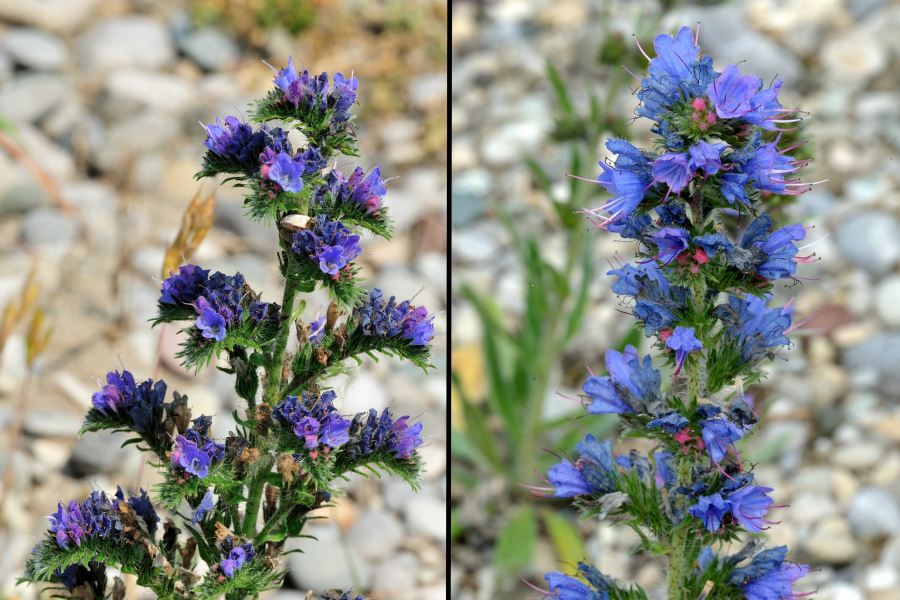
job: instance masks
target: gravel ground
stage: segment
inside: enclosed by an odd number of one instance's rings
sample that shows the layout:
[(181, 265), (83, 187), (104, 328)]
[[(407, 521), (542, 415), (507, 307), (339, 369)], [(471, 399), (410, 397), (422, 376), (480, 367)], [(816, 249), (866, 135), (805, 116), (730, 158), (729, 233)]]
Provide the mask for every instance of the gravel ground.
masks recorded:
[[(811, 238), (820, 261), (799, 268), (802, 284), (777, 290), (781, 300), (794, 297), (798, 317), (812, 316), (805, 328), (811, 331), (777, 359), (766, 383), (755, 390), (771, 407), (756, 440), (757, 447), (778, 449), (757, 468), (758, 480), (777, 489), (777, 504), (791, 504), (774, 515), (782, 523), (767, 532), (772, 542), (790, 544), (795, 559), (815, 566), (806, 583), (821, 600), (900, 599), (900, 358), (900, 195), (897, 153), (900, 148), (900, 116), (897, 106), (900, 4), (876, 0), (824, 0), (820, 2), (754, 0), (703, 7), (680, 4), (662, 17), (663, 32), (702, 21), (700, 43), (718, 66), (746, 59), (741, 69), (771, 79), (775, 74), (784, 79), (784, 102), (811, 111), (807, 134), (815, 159), (806, 176), (830, 181), (800, 198), (790, 215), (816, 227)], [(513, 262), (498, 259), (511, 251), (499, 224), (490, 217), (488, 201), (498, 201), (522, 215), (522, 226), (538, 233), (546, 250), (562, 247), (561, 234), (544, 226), (521, 154), (536, 153), (552, 173), (564, 174), (566, 157), (546, 145), (553, 105), (542, 69), (548, 57), (562, 70), (576, 97), (599, 87), (591, 80), (599, 37), (602, 2), (497, 0), (488, 4), (459, 3), (453, 13), (452, 218), (454, 281), (467, 281), (481, 292), (493, 294), (510, 315), (520, 314), (521, 279)], [(634, 540), (627, 530), (602, 526), (588, 540), (589, 557), (605, 572), (657, 589), (661, 574), (658, 565), (637, 560), (628, 554)], [(594, 357), (622, 336), (631, 323), (615, 311), (616, 297), (607, 289), (597, 289), (584, 326), (586, 335), (575, 344)], [(454, 599), (492, 598), (490, 558), (453, 548), (451, 578)], [(658, 11), (653, 2), (612, 2), (610, 29), (630, 37), (638, 18)], [(476, 342), (481, 332), (471, 309), (451, 293), (455, 318), (453, 348)], [(598, 262), (605, 263), (621, 246), (608, 239), (598, 241)], [(624, 89), (618, 105), (629, 114), (637, 101)], [(637, 121), (628, 136), (646, 141), (647, 124)], [(588, 166), (582, 176), (596, 176)]]
[[(93, 489), (115, 490), (115, 484), (150, 487), (156, 478), (133, 447), (119, 450), (119, 436), (91, 434), (76, 441), (76, 434), (99, 377), (123, 365), (140, 376), (151, 376), (159, 347), (163, 378), (191, 399), (194, 412), (216, 415), (216, 434), (227, 431), (236, 402), (229, 377), (212, 369), (190, 378), (177, 364), (175, 331), (150, 329), (165, 246), (175, 235), (183, 210), (199, 186), (192, 178), (202, 159), (204, 133), (196, 122), (245, 111), (246, 104), (270, 87), (271, 73), (259, 60), (282, 66), (290, 53), (310, 70), (354, 71), (361, 82), (360, 159), (340, 159), (341, 168), (378, 163), (390, 181), (387, 199), (398, 228), (392, 243), (366, 238), (360, 263), (368, 285), (405, 298), (414, 295), (433, 312), (446, 310), (446, 130), (445, 1), (426, 0), (407, 6), (402, 16), (416, 27), (397, 26), (396, 2), (363, 7), (359, 2), (324, 1), (316, 27), (295, 39), (279, 29), (263, 36), (264, 47), (250, 47), (223, 28), (192, 26), (183, 1), (0, 0), (0, 115), (14, 126), (11, 135), (57, 185), (61, 196), (75, 211), (67, 215), (37, 181), (5, 151), (0, 157), (0, 306), (17, 296), (32, 263), (42, 287), (39, 303), (46, 311), (53, 335), (26, 388), (25, 348), (22, 327), (8, 340), (0, 365), (0, 473), (10, 464), (10, 487), (0, 519), (0, 598), (34, 598), (34, 591), (13, 584), (58, 499), (81, 498)], [(292, 554), (288, 587), (270, 598), (301, 598), (300, 590), (355, 586), (377, 598), (445, 598), (446, 320), (438, 315), (434, 348), (435, 370), (426, 375), (392, 359), (366, 364), (353, 377), (334, 382), (345, 412), (390, 406), (424, 421), (425, 481), (418, 495), (393, 480), (352, 480), (346, 496), (311, 531), (320, 541), (303, 540), (304, 554)], [(244, 218), (238, 190), (222, 188), (218, 195), (215, 226), (194, 260), (216, 270), (242, 272), (265, 300), (279, 299), (275, 233)], [(326, 308), (327, 299), (318, 293), (308, 301), (307, 321)], [(25, 410), (13, 453), (6, 452), (20, 411)]]

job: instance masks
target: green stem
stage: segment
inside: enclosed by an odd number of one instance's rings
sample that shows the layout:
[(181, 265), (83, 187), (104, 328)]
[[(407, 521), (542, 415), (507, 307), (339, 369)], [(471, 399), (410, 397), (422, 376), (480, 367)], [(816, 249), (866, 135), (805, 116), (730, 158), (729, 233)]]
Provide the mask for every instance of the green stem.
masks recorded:
[(688, 530), (685, 527), (677, 526), (671, 540), (669, 559), (667, 582), (668, 594), (668, 600), (689, 600), (685, 597), (684, 582), (688, 558), (685, 551)]
[(292, 499), (289, 498), (282, 497), (278, 508), (274, 514), (269, 518), (257, 536), (256, 535), (255, 545), (261, 544), (264, 540), (263, 539), (267, 534), (271, 533), (272, 529), (292, 510), (297, 507), (290, 500)]
[(256, 526), (261, 498), (265, 483), (265, 476), (267, 471), (259, 474), (255, 480), (251, 484), (248, 500), (246, 506), (243, 528), (245, 537), (255, 537), (256, 533)]
[(272, 360), (267, 368), (266, 385), (264, 401), (270, 405), (275, 403), (277, 394), (281, 384), (284, 357), (292, 323), (293, 310), (297, 287), (297, 282), (286, 278), (282, 304), (282, 314), (285, 320), (281, 325), (276, 340)]

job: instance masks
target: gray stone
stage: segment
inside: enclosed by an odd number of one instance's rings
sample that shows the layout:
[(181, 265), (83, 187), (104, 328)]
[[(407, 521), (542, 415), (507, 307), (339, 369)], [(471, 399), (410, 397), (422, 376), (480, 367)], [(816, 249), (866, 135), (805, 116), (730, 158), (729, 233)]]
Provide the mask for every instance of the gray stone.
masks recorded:
[(107, 19), (95, 25), (81, 37), (77, 50), (77, 57), (83, 69), (96, 72), (103, 72), (117, 67), (132, 66), (154, 69), (166, 66), (173, 60), (175, 53), (169, 33), (163, 24), (149, 17), (132, 15)]
[(29, 179), (25, 179), (9, 187), (0, 199), (0, 216), (4, 217), (9, 215), (21, 213), (28, 211), (35, 208), (45, 207), (49, 205), (49, 198), (45, 190), (36, 183)]
[(238, 49), (234, 41), (222, 31), (213, 27), (204, 27), (188, 34), (178, 41), (182, 51), (203, 68), (209, 70), (223, 69), (233, 65), (238, 57)]
[(505, 124), (490, 133), (482, 144), (482, 155), (486, 162), (493, 166), (504, 166), (522, 160), (525, 155), (534, 150), (546, 139), (549, 127), (546, 123), (536, 122), (530, 119)]
[(867, 538), (893, 535), (900, 532), (900, 509), (896, 495), (885, 489), (869, 487), (859, 490), (853, 497), (848, 508), (848, 519), (853, 531), (858, 537)]
[(804, 543), (804, 549), (818, 561), (830, 564), (846, 564), (852, 562), (857, 556), (859, 549), (851, 533), (847, 522), (838, 516), (827, 518), (818, 524)]
[(880, 332), (857, 345), (847, 349), (844, 355), (844, 363), (847, 369), (852, 372), (857, 369), (871, 369), (878, 372), (880, 376), (880, 389), (895, 398), (900, 387), (900, 372), (897, 368), (897, 358), (900, 354), (900, 332)]
[[(342, 390), (338, 392), (338, 396), (342, 413), (353, 414), (360, 412), (367, 412), (371, 407), (379, 411), (388, 406), (388, 396), (384, 383), (366, 371), (357, 371)], [(340, 378), (336, 378), (331, 381), (336, 390), (340, 390)]]
[(893, 327), (900, 327), (900, 276), (893, 275), (881, 281), (875, 295), (875, 302), (877, 311), (880, 318), (884, 321), (886, 325)]
[(92, 15), (100, 0), (0, 0), (0, 18), (58, 32), (72, 31), (78, 28)]
[(138, 103), (168, 112), (179, 113), (188, 108), (195, 100), (196, 95), (192, 84), (180, 77), (139, 68), (121, 68), (110, 73), (106, 81), (106, 91), (110, 96), (118, 101), (128, 101)]
[(495, 260), (500, 249), (500, 243), (498, 227), (497, 223), (485, 223), (473, 227), (454, 229), (453, 234), (453, 242), (451, 251), (453, 260), (457, 261), (475, 263), (483, 263)]
[(434, 498), (423, 495), (417, 495), (405, 506), (405, 513), (408, 524), (413, 531), (424, 534), (441, 541), (446, 540), (446, 507), (444, 503)]
[[(318, 540), (304, 539), (290, 539), (284, 549), (289, 550), (301, 549), (303, 553), (293, 553), (288, 556), (288, 563), (291, 579), (300, 590), (326, 590), (332, 588), (344, 589), (355, 580), (353, 570), (357, 574), (363, 587), (368, 587), (371, 576), (371, 570), (367, 562), (356, 551), (352, 546), (348, 547), (341, 544), (336, 525), (312, 526), (304, 528), (304, 534), (315, 536)], [(352, 560), (352, 569), (347, 559)]]
[(123, 167), (127, 156), (135, 156), (161, 149), (174, 140), (181, 131), (180, 123), (169, 114), (156, 111), (149, 111), (121, 120), (113, 125), (105, 136), (98, 136), (92, 149), (94, 162), (97, 167), (105, 171), (112, 171)]
[(76, 435), (81, 426), (81, 416), (70, 413), (63, 410), (35, 409), (26, 414), (23, 421), (23, 428), (26, 433), (36, 436), (57, 437), (68, 437)]
[(124, 462), (128, 452), (119, 446), (131, 436), (124, 433), (99, 432), (87, 434), (79, 438), (73, 447), (69, 463), (69, 467), (76, 476), (87, 476), (99, 474), (109, 474), (115, 472)]
[(473, 169), (462, 172), (454, 177), (451, 194), (451, 221), (454, 226), (463, 225), (484, 214), (487, 209), (487, 197), (491, 187), (492, 175), (485, 169)]
[(412, 80), (410, 84), (410, 97), (412, 104), (420, 108), (426, 109), (446, 103), (447, 93), (447, 73), (435, 73), (420, 76)]
[(67, 55), (66, 47), (62, 40), (55, 34), (37, 29), (27, 28), (18, 28), (7, 31), (2, 38), (2, 46), (17, 63), (26, 67), (38, 70), (58, 70), (65, 64)]
[(894, 217), (884, 213), (873, 211), (864, 211), (853, 216), (839, 226), (836, 232), (837, 244), (849, 261), (873, 274), (880, 275), (888, 272), (900, 257), (900, 225)]
[(31, 211), (26, 217), (22, 225), (22, 236), (25, 242), (31, 246), (59, 248), (65, 248), (73, 241), (77, 233), (77, 227), (73, 220), (56, 210), (47, 208)]
[(372, 592), (395, 598), (400, 594), (409, 594), (416, 583), (416, 577), (419, 572), (419, 562), (414, 554), (407, 552), (402, 552), (380, 563), (375, 570), (372, 586)]
[(377, 510), (364, 513), (354, 524), (348, 532), (348, 542), (365, 558), (376, 561), (390, 555), (404, 537), (404, 529), (399, 519), (391, 512)]
[(66, 94), (72, 90), (66, 79), (57, 75), (45, 74), (30, 74), (17, 77), (4, 84), (0, 91), (0, 113), (7, 119), (14, 121), (27, 122), (34, 121), (46, 114), (61, 101)]

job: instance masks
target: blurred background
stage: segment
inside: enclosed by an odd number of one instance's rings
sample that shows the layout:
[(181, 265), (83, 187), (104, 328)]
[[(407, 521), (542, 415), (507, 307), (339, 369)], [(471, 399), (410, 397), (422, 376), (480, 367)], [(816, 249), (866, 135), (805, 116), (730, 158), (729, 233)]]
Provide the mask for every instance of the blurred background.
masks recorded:
[(775, 286), (779, 302), (794, 298), (797, 319), (809, 318), (802, 335), (773, 362), (767, 381), (748, 390), (765, 412), (762, 428), (742, 450), (757, 466), (758, 481), (775, 488), (776, 503), (791, 505), (772, 514), (782, 523), (766, 532), (772, 544), (789, 544), (795, 560), (815, 566), (802, 590), (817, 589), (820, 600), (900, 599), (900, 199), (898, 81), (900, 4), (886, 0), (759, 0), (692, 3), (656, 0), (492, 0), (452, 3), (452, 257), (451, 530), (451, 598), (463, 600), (539, 597), (521, 579), (542, 585), (544, 572), (567, 570), (586, 557), (607, 574), (639, 583), (660, 599), (661, 564), (630, 553), (637, 540), (631, 530), (594, 521), (578, 523), (568, 502), (532, 498), (519, 484), (542, 485), (545, 469), (558, 459), (544, 449), (571, 451), (583, 434), (610, 435), (614, 420), (585, 414), (574, 399), (589, 368), (602, 372), (605, 350), (644, 341), (620, 307), (605, 273), (614, 257), (627, 258), (633, 249), (613, 235), (591, 230), (573, 211), (599, 205), (608, 195), (598, 186), (565, 177), (565, 173), (596, 178), (609, 136), (625, 136), (639, 146), (649, 144), (648, 121), (632, 121), (637, 83), (621, 67), (644, 73), (646, 65), (630, 38), (635, 33), (649, 50), (654, 35), (701, 22), (700, 43), (718, 67), (741, 61), (741, 71), (784, 80), (782, 103), (812, 112), (796, 136), (807, 143), (799, 153), (815, 157), (803, 180), (830, 180), (795, 200), (774, 207), (782, 219), (816, 226), (807, 239), (821, 261), (799, 267), (800, 283)]
[[(215, 188), (210, 181), (202, 191), (192, 177), (205, 150), (201, 125), (228, 114), (246, 115), (247, 103), (270, 89), (272, 74), (261, 59), (281, 68), (291, 54), (302, 69), (353, 72), (361, 82), (358, 111), (360, 159), (338, 159), (343, 171), (380, 164), (389, 188), (387, 200), (398, 229), (390, 244), (367, 236), (360, 262), (367, 285), (406, 298), (418, 293), (417, 302), (438, 313), (433, 359), (438, 368), (427, 375), (391, 359), (366, 364), (351, 378), (334, 381), (344, 412), (387, 407), (421, 418), (425, 426), (425, 474), (421, 492), (415, 495), (400, 480), (357, 480), (348, 484), (349, 493), (308, 532), (320, 539), (294, 545), (307, 552), (291, 554), (286, 590), (269, 598), (304, 598), (298, 590), (350, 587), (379, 599), (436, 599), (445, 597), (446, 343), (446, 147), (447, 5), (443, 0), (0, 0), (0, 308), (6, 307), (0, 382), (0, 598), (35, 598), (33, 590), (13, 586), (28, 553), (41, 536), (58, 499), (83, 498), (93, 489), (152, 487), (156, 476), (134, 448), (118, 449), (122, 439), (105, 433), (75, 437), (98, 381), (110, 370), (126, 367), (142, 379), (155, 373), (190, 398), (194, 414), (213, 414), (217, 437), (234, 426), (230, 415), (236, 404), (230, 377), (209, 368), (195, 378), (182, 371), (174, 357), (178, 341), (174, 328), (151, 329), (165, 249), (172, 242), (191, 198), (206, 198)], [(245, 219), (238, 190), (218, 189), (214, 225), (194, 261), (229, 274), (239, 270), (266, 301), (280, 296), (274, 231)], [(326, 308), (328, 299), (318, 293), (307, 304), (307, 323)]]

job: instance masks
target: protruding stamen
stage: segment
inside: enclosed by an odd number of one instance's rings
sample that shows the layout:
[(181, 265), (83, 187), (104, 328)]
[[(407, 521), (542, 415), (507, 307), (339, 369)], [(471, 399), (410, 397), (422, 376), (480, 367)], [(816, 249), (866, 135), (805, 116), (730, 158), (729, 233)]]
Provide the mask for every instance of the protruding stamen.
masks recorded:
[(699, 45), (699, 41), (700, 27), (701, 24), (699, 20), (697, 23), (694, 39), (694, 45), (697, 46)]
[(644, 50), (641, 45), (636, 35), (632, 34), (633, 37), (637, 46), (637, 47), (641, 53), (648, 61), (649, 62), (652, 60)]

